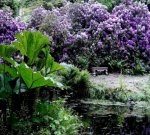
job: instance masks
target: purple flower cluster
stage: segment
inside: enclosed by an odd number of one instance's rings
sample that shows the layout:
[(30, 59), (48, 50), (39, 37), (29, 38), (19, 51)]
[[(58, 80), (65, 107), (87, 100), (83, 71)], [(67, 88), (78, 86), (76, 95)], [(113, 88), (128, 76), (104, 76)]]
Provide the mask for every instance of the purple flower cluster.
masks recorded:
[(68, 3), (63, 7), (54, 9), (51, 11), (46, 11), (45, 9), (41, 8), (37, 8), (37, 9), (33, 11), (31, 19), (30, 26), (31, 26), (49, 35), (52, 40), (51, 49), (52, 52), (55, 59), (61, 61), (59, 62), (65, 61), (76, 64), (77, 66), (78, 62), (78, 58), (80, 59), (81, 54), (84, 57), (89, 59), (90, 49), (90, 44), (91, 46), (90, 40), (92, 37), (92, 32), (97, 29), (97, 26), (99, 23), (108, 19), (110, 15), (107, 11), (106, 7), (98, 3), (82, 3), (84, 4), (78, 3)]
[(34, 28), (38, 29), (40, 24), (41, 24), (43, 20), (46, 16), (48, 13), (49, 12), (45, 9), (41, 7), (38, 8), (33, 10), (33, 11), (31, 16), (30, 27), (34, 27)]
[[(113, 63), (114, 61), (115, 60), (124, 62), (124, 65), (121, 65), (123, 69), (126, 69), (137, 70), (137, 68), (141, 68), (141, 70), (149, 70), (150, 66), (150, 18), (150, 14), (146, 5), (139, 3), (133, 3), (128, 1), (128, 2), (119, 5), (114, 8), (111, 15), (108, 20), (101, 24), (99, 24), (97, 31), (96, 31), (94, 36), (98, 38), (99, 42), (103, 43), (102, 44), (100, 48), (97, 44), (97, 49), (100, 55), (103, 49), (105, 53), (104, 57), (101, 58), (103, 59), (108, 59), (104, 62), (114, 66), (117, 63)], [(111, 58), (109, 57), (107, 56), (111, 56)]]
[(3, 62), (3, 59), (0, 58), (0, 64), (4, 63)]
[(19, 32), (25, 29), (26, 29), (26, 27), (25, 23), (24, 23), (19, 20), (15, 20), (11, 15), (11, 13), (1, 10), (0, 11), (0, 44), (5, 43), (10, 44), (11, 42), (11, 41), (15, 40), (15, 36), (14, 38), (16, 32)]
[[(120, 29), (116, 31), (117, 37), (118, 35), (118, 40), (120, 44), (120, 46), (124, 46), (124, 47), (128, 46), (130, 48), (135, 50), (138, 49), (141, 51), (149, 51), (150, 45), (150, 14), (146, 5), (138, 3), (134, 3), (127, 5), (123, 4), (117, 7), (113, 10), (113, 15), (115, 15), (118, 19), (118, 21), (116, 22), (120, 23)], [(147, 53), (146, 59), (147, 58), (150, 58)], [(123, 35), (125, 36), (120, 36)]]
[[(42, 8), (37, 9), (33, 12), (32, 16), (31, 21), (32, 26), (37, 29), (42, 31), (49, 35), (52, 41), (51, 49), (54, 57), (61, 62), (64, 61), (77, 65), (83, 65), (83, 67), (96, 66), (107, 66), (116, 67), (125, 71), (127, 69), (131, 70), (131, 72), (134, 70), (143, 70), (150, 69), (150, 14), (146, 5), (139, 3), (132, 2), (131, 0), (126, 0), (118, 6), (116, 6), (110, 14), (107, 10), (107, 8), (99, 3), (79, 3), (67, 4), (63, 7), (54, 9), (52, 11), (48, 11)], [(89, 64), (85, 66), (84, 64)]]

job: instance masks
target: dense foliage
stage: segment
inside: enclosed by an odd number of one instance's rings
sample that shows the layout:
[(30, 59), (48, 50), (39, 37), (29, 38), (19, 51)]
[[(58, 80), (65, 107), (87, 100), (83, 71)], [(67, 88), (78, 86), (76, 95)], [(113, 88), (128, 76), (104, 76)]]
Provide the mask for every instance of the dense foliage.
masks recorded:
[[(0, 56), (3, 60), (3, 63), (0, 64), (0, 104), (1, 104), (0, 108), (2, 109), (0, 122), (1, 120), (0, 130), (9, 130), (6, 132), (11, 132), (11, 134), (18, 134), (14, 131), (15, 129), (13, 120), (17, 118), (14, 114), (20, 118), (18, 126), (21, 126), (21, 122), (25, 121), (26, 125), (32, 128), (27, 122), (30, 121), (35, 110), (36, 101), (38, 100), (38, 94), (41, 88), (54, 88), (58, 87), (61, 88), (62, 84), (57, 81), (53, 76), (53, 73), (59, 70), (63, 69), (63, 66), (59, 65), (52, 57), (49, 53), (48, 45), (49, 41), (47, 36), (43, 35), (39, 32), (34, 32), (26, 31), (21, 34), (16, 34), (16, 41), (9, 45), (0, 45)], [(19, 57), (12, 58), (14, 52), (20, 52)], [(75, 118), (72, 116), (67, 115), (71, 114), (66, 112), (66, 116), (68, 116), (68, 120)], [(20, 128), (18, 132), (22, 132)], [(12, 130), (8, 128), (12, 128)], [(62, 108), (63, 110), (63, 105)], [(33, 123), (28, 123), (31, 124)], [(3, 133), (6, 134), (8, 133)]]
[[(108, 7), (96, 2), (78, 3), (74, 3), (66, 2), (65, 4), (60, 0), (55, 1), (45, 0), (38, 0), (44, 5), (33, 11), (29, 26), (28, 27), (32, 29), (28, 31), (22, 31), (27, 29), (26, 24), (17, 19), (13, 18), (11, 13), (0, 9), (0, 129), (2, 135), (8, 134), (15, 135), (27, 134), (38, 135), (73, 135), (80, 134), (79, 129), (83, 127), (77, 115), (76, 117), (70, 109), (65, 108), (64, 100), (56, 100), (58, 96), (65, 97), (69, 102), (73, 99), (91, 98), (96, 99), (104, 99), (108, 100), (126, 102), (130, 101), (130, 98), (135, 101), (148, 101), (150, 95), (149, 90), (149, 86), (139, 95), (133, 92), (126, 92), (126, 87), (121, 79), (120, 86), (115, 89), (109, 89), (102, 86), (94, 86), (90, 81), (90, 76), (87, 70), (79, 70), (82, 69), (89, 69), (93, 66), (107, 66), (114, 71), (116, 70), (124, 73), (137, 74), (141, 74), (150, 71), (150, 14), (146, 5), (128, 0), (124, 0), (119, 6), (115, 6), (112, 11), (113, 6), (119, 3), (119, 0), (117, 0), (115, 4), (106, 0), (102, 0)], [(26, 0), (24, 4), (27, 6), (32, 3), (34, 5), (35, 0), (30, 1)], [(56, 61), (63, 62), (60, 64), (54, 61), (54, 57)], [(43, 34), (39, 32), (40, 30)]]
[(15, 35), (17, 32), (21, 32), (21, 31), (26, 29), (26, 27), (25, 23), (21, 22), (19, 19), (15, 19), (13, 18), (11, 13), (1, 10), (0, 11), (0, 44), (5, 43), (10, 44), (12, 40), (13, 42), (15, 39)]
[[(35, 111), (31, 119), (28, 118), (25, 113), (18, 115), (14, 115), (13, 132), (14, 135), (19, 135), (23, 134), (25, 135), (29, 134), (36, 135), (74, 135), (78, 134), (78, 129), (82, 126), (80, 120), (79, 122), (78, 116), (72, 114), (72, 111), (64, 107), (64, 101), (59, 99), (59, 100), (54, 101), (50, 102), (43, 101), (45, 102), (39, 101), (38, 101), (36, 106), (35, 107)], [(21, 111), (27, 111), (25, 108)], [(19, 117), (23, 115), (25, 116), (23, 117)]]
[(62, 7), (64, 5), (65, 1), (63, 0), (21, 0), (22, 7), (27, 8), (32, 8), (33, 6), (33, 9), (36, 7), (41, 5), (45, 8), (51, 10), (53, 8), (58, 7)]
[(77, 67), (74, 66), (69, 64), (61, 63), (61, 65), (63, 65), (65, 67), (64, 70), (59, 71), (58, 73), (59, 79), (60, 77), (60, 82), (64, 85), (64, 89), (61, 94), (62, 95), (68, 95), (72, 98), (85, 98), (89, 97), (89, 89), (91, 84), (90, 81), (90, 73), (89, 75), (88, 71), (84, 70), (80, 71)]
[(63, 8), (54, 9), (50, 11), (40, 8), (35, 10), (32, 15), (31, 22), (32, 26), (37, 29), (42, 31), (49, 35), (52, 40), (52, 52), (55, 58), (61, 62), (63, 61), (74, 64), (81, 68), (88, 68), (92, 66), (108, 66), (114, 69), (120, 70), (125, 73), (130, 73), (134, 74), (139, 73), (143, 73), (149, 70), (150, 65), (149, 64), (150, 59), (149, 41), (150, 43), (149, 33), (150, 29), (149, 25), (150, 19), (150, 15), (147, 6), (143, 4), (129, 1), (125, 1), (118, 6), (116, 6), (111, 13), (108, 12), (106, 7), (98, 3), (82, 3), (66, 4)]
[(57, 101), (49, 102), (39, 102), (36, 107), (36, 111), (32, 119), (34, 125), (35, 125), (40, 129), (39, 131), (39, 135), (43, 134), (43, 135), (47, 134), (45, 135), (77, 135), (78, 133), (78, 129), (82, 126), (78, 118), (78, 116), (74, 115), (72, 115), (72, 111), (68, 109), (64, 108), (64, 101), (62, 100), (55, 100)]
[(14, 16), (18, 14), (19, 5), (20, 3), (19, 2), (21, 1), (17, 0), (1, 0), (0, 3), (0, 10), (2, 8), (6, 10), (12, 10)]

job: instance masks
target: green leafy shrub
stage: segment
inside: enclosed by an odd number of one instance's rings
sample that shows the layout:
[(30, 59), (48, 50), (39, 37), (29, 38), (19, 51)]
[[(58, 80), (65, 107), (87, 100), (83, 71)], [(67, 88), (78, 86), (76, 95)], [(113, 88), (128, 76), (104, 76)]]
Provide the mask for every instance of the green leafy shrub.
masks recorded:
[[(34, 32), (26, 31), (24, 32), (16, 35), (17, 39), (16, 41), (12, 43), (13, 44), (9, 46), (7, 45), (0, 45), (0, 56), (3, 60), (1, 64), (0, 65), (0, 91), (1, 99), (9, 101), (7, 104), (8, 104), (4, 111), (5, 115), (5, 119), (6, 118), (7, 112), (6, 114), (6, 109), (10, 111), (8, 113), (9, 115), (7, 117), (11, 119), (11, 122), (13, 118), (13, 110), (17, 115), (23, 110), (21, 109), (22, 105), (28, 108), (26, 109), (28, 110), (26, 115), (30, 118), (32, 115), (34, 111), (40, 88), (45, 87), (57, 87), (61, 88), (62, 86), (63, 85), (53, 78), (53, 73), (59, 70), (63, 69), (63, 67), (56, 62), (54, 60), (50, 54), (49, 55), (49, 50), (47, 46), (48, 46), (49, 40), (47, 36), (43, 35), (39, 32)], [(20, 58), (16, 59), (16, 55), (11, 55), (15, 53), (18, 54), (15, 52), (19, 52), (19, 57)], [(12, 127), (12, 122), (7, 125)]]
[(59, 74), (61, 77), (61, 81), (65, 88), (69, 93), (73, 93), (73, 96), (80, 98), (82, 97), (83, 98), (88, 96), (89, 92), (90, 80), (89, 82), (90, 75), (88, 71), (84, 70), (80, 71), (77, 67), (73, 66), (73, 65), (61, 64), (64, 65), (65, 69), (60, 71)]
[[(60, 99), (52, 102), (44, 102), (38, 101), (38, 102), (35, 108), (36, 108), (34, 113), (31, 118), (28, 118), (26, 115), (22, 116), (22, 114), (19, 115), (13, 114), (12, 125), (12, 134), (19, 135), (42, 135), (77, 135), (78, 133), (79, 128), (83, 125), (76, 114), (75, 116), (71, 110), (64, 107), (64, 100)], [(26, 111), (25, 108), (24, 111)]]
[(37, 104), (35, 113), (32, 119), (33, 123), (38, 127), (40, 128), (40, 132), (44, 130), (46, 132), (55, 135), (77, 135), (78, 133), (78, 129), (80, 128), (81, 124), (77, 116), (76, 115), (72, 115), (72, 111), (64, 108), (64, 101), (62, 100), (58, 100), (50, 103), (48, 102), (40, 102)]
[(14, 16), (18, 15), (18, 11), (20, 4), (18, 0), (1, 0), (0, 3), (0, 10), (2, 8), (6, 10), (12, 10), (13, 12), (13, 13)]
[(102, 5), (106, 5), (109, 11), (113, 11), (112, 10), (116, 5), (120, 5), (118, 4), (122, 2), (122, 0), (97, 0), (98, 2), (104, 4)]
[(48, 10), (50, 10), (55, 7), (58, 7), (59, 8), (63, 6), (63, 0), (44, 0), (43, 3), (43, 7)]
[(59, 7), (58, 8), (63, 6), (64, 1), (62, 0), (24, 0), (26, 1), (22, 1), (23, 8), (24, 7), (31, 7), (37, 5), (38, 7), (40, 3), (45, 9), (46, 9), (50, 10), (55, 7)]
[(37, 4), (35, 3), (42, 3), (44, 1), (42, 0), (21, 0), (23, 8), (24, 7), (29, 7), (35, 5)]
[[(0, 56), (4, 61), (4, 62), (0, 64), (0, 73), (9, 73), (10, 76), (14, 79), (21, 78), (27, 87), (27, 89), (31, 89), (38, 88), (44, 86), (50, 86), (54, 87), (60, 85), (56, 82), (55, 82), (50, 74), (59, 70), (63, 69), (64, 68), (57, 63), (56, 63), (49, 53), (48, 47), (47, 49), (45, 45), (49, 43), (48, 37), (43, 35), (39, 32), (30, 32), (26, 31), (22, 33), (24, 34), (17, 34), (17, 41), (13, 42), (13, 45), (9, 46), (5, 45), (0, 45)], [(21, 62), (19, 63), (14, 59), (10, 58), (12, 53), (16, 51), (20, 51), (21, 57), (20, 55)]]

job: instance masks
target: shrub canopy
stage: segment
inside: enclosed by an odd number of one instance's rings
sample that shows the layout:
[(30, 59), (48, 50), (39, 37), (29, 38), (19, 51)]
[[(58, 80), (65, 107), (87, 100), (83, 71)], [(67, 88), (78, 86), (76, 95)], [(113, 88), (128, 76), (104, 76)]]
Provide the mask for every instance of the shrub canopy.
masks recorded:
[(149, 27), (150, 19), (150, 14), (146, 5), (128, 0), (123, 2), (118, 6), (116, 6), (110, 14), (107, 9), (108, 8), (98, 3), (67, 3), (64, 7), (58, 8), (53, 9), (52, 11), (39, 8), (33, 11), (31, 22), (31, 26), (37, 29), (46, 33), (50, 38), (52, 42), (51, 49), (54, 57), (61, 62), (67, 62), (76, 65), (81, 68), (88, 68), (92, 66), (108, 66), (114, 69), (120, 69), (126, 73), (142, 73), (150, 70), (150, 25)]

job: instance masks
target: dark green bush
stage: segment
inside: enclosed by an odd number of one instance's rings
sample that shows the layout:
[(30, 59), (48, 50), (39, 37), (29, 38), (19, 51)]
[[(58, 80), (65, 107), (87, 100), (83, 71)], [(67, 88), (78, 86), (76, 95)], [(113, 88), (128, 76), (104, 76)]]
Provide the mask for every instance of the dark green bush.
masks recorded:
[(77, 135), (79, 129), (82, 124), (77, 115), (73, 115), (73, 113), (70, 109), (66, 109), (64, 106), (64, 100), (59, 99), (59, 100), (51, 102), (44, 102), (38, 101), (38, 102), (35, 108), (35, 111), (32, 117), (30, 118), (27, 117), (26, 112), (27, 111), (24, 106), (24, 108), (22, 108), (22, 113), (21, 113), (18, 115), (15, 114), (13, 115), (12, 124), (13, 127), (11, 133), (13, 135)]
[(58, 7), (59, 8), (63, 6), (63, 0), (44, 0), (43, 3), (43, 7), (48, 10), (50, 10), (54, 7)]
[(97, 0), (98, 2), (104, 4), (102, 5), (106, 5), (109, 11), (113, 11), (112, 10), (115, 6), (120, 4), (122, 1), (123, 0)]
[(56, 135), (77, 135), (78, 133), (78, 129), (80, 128), (81, 124), (77, 116), (76, 115), (72, 115), (72, 111), (64, 108), (64, 101), (62, 100), (58, 100), (50, 103), (48, 102), (39, 102), (37, 105), (35, 113), (32, 119), (33, 123), (39, 128), (39, 133), (42, 131), (44, 131), (48, 133), (47, 135), (51, 135), (49, 134)]
[(66, 67), (65, 69), (60, 71), (59, 74), (61, 77), (61, 81), (62, 83), (65, 87), (66, 91), (69, 91), (67, 92), (74, 94), (72, 95), (78, 98), (83, 98), (88, 96), (89, 95), (89, 91), (90, 81), (89, 82), (90, 75), (88, 71), (84, 70), (81, 71), (76, 67), (72, 65), (62, 64)]
[(37, 3), (41, 3), (41, 4), (45, 9), (50, 10), (55, 7), (59, 7), (58, 8), (63, 6), (63, 0), (24, 0), (26, 1), (22, 1), (23, 8), (24, 7), (29, 7), (33, 6)]
[[(0, 10), (2, 7), (3, 9), (10, 10), (11, 9), (13, 11), (13, 14), (14, 16), (18, 15), (19, 7), (20, 6), (20, 3), (17, 0), (0, 0)], [(9, 8), (11, 8), (9, 9)]]
[(32, 4), (36, 2), (40, 0), (23, 0), (22, 3), (23, 7), (28, 7), (32, 5), (34, 5)]

